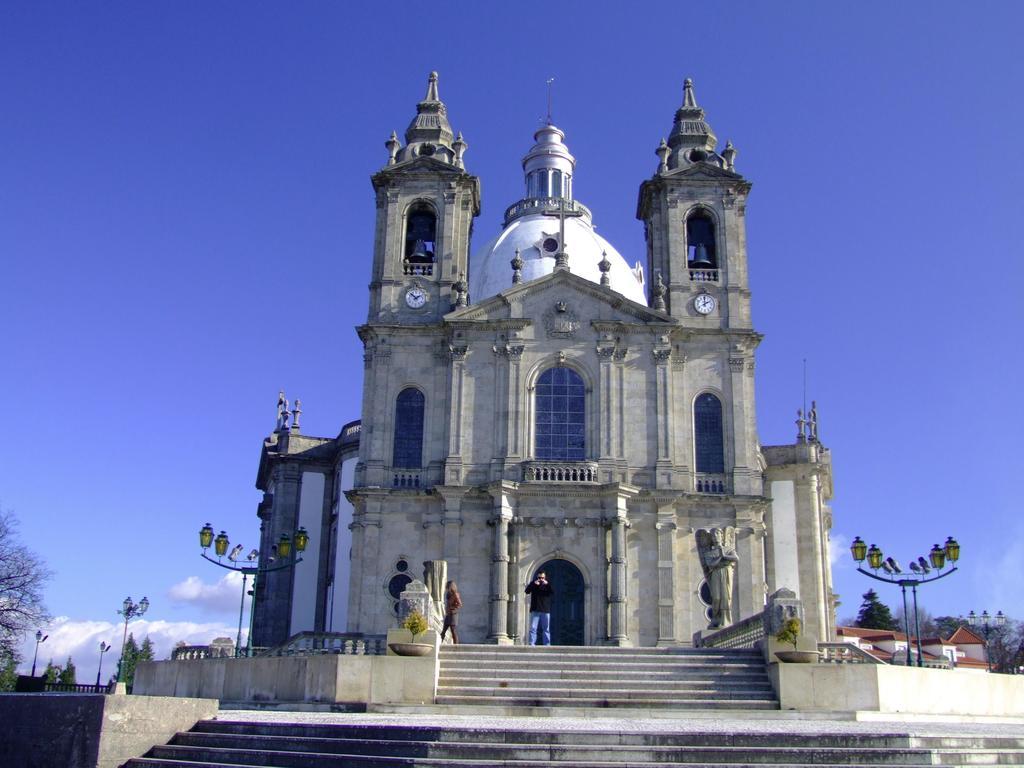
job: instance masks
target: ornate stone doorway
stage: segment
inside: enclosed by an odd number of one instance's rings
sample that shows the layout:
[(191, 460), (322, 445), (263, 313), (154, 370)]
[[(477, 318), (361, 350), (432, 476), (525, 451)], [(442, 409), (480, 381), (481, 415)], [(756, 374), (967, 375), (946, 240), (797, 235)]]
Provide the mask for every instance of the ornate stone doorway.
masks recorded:
[(579, 569), (569, 561), (562, 559), (551, 559), (538, 568), (534, 572), (544, 571), (554, 589), (551, 618), (551, 641), (553, 645), (584, 645), (584, 579)]

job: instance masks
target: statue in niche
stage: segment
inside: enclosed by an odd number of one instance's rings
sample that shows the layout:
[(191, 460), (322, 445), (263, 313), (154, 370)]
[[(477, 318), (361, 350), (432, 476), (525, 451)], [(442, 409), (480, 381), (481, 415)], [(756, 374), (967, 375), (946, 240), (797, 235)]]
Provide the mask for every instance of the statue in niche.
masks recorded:
[(735, 548), (736, 528), (729, 526), (724, 528), (702, 529), (697, 531), (697, 540), (701, 563), (712, 597), (712, 620), (709, 628), (718, 629), (732, 625), (733, 578), (738, 557)]

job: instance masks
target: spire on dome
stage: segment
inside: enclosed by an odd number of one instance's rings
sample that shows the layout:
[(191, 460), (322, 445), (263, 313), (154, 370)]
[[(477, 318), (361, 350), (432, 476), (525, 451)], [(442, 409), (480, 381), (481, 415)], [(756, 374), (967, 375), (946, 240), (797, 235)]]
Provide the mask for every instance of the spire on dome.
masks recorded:
[(691, 78), (686, 78), (684, 82), (684, 91), (683, 108), (698, 108), (695, 98), (693, 86), (693, 82)]

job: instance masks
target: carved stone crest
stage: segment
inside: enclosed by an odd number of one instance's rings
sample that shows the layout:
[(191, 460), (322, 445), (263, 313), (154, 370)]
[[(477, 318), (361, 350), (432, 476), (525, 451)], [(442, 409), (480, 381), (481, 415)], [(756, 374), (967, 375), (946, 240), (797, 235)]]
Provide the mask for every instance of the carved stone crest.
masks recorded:
[(548, 336), (554, 338), (570, 338), (574, 337), (580, 325), (577, 315), (564, 301), (558, 301), (544, 316), (544, 324)]

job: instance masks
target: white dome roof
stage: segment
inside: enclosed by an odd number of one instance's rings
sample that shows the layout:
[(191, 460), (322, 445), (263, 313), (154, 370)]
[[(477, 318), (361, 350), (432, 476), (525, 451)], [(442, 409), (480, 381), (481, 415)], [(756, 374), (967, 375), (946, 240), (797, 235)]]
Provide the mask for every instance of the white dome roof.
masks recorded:
[[(472, 302), (477, 303), (512, 287), (513, 271), (511, 264), (517, 248), (523, 261), (522, 274), (523, 282), (531, 281), (553, 272), (555, 267), (555, 253), (542, 250), (544, 240), (552, 237), (557, 245), (559, 229), (558, 217), (541, 214), (516, 217), (503, 230), (500, 235), (486, 244), (471, 256), (469, 270), (469, 297)], [(643, 283), (613, 246), (594, 231), (586, 216), (565, 217), (565, 250), (571, 272), (600, 285), (601, 272), (598, 266), (604, 252), (611, 265), (609, 272), (610, 288), (637, 303), (647, 306)]]

